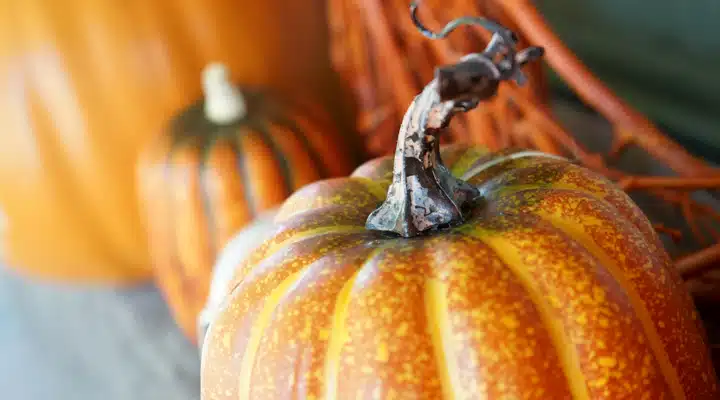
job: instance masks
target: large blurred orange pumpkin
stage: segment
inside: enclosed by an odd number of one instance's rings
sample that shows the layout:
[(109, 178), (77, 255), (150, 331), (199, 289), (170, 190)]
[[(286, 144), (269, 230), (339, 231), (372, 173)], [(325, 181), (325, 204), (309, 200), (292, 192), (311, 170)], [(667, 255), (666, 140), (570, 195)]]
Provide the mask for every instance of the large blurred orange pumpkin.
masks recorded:
[(227, 0), (68, 0), (0, 0), (0, 230), (3, 261), (35, 276), (93, 281), (130, 282), (150, 276), (148, 253), (137, 210), (133, 166), (140, 144), (175, 112), (200, 94), (199, 72), (207, 62), (221, 60), (227, 63), (235, 77), (247, 83), (265, 83), (284, 90), (323, 94), (331, 85), (325, 45), (324, 2), (319, 0), (306, 2)]
[(355, 165), (347, 145), (322, 108), (305, 101), (285, 99), (260, 87), (237, 87), (230, 82), (227, 69), (222, 64), (211, 64), (203, 73), (204, 97), (181, 112), (169, 122), (167, 128), (141, 157), (138, 169), (139, 192), (150, 241), (150, 251), (158, 283), (165, 295), (177, 320), (188, 336), (195, 339), (198, 314), (206, 302), (216, 257), (230, 237), (259, 215), (278, 205), (297, 189), (319, 179), (347, 175)]

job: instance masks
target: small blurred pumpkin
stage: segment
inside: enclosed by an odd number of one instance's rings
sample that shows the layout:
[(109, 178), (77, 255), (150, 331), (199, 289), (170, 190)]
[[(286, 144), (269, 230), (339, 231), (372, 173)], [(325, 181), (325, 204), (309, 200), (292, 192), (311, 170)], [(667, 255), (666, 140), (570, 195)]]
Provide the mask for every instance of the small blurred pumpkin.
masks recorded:
[(217, 254), (235, 233), (261, 213), (278, 205), (297, 189), (319, 179), (349, 174), (354, 166), (347, 147), (333, 124), (321, 108), (307, 102), (281, 100), (278, 95), (259, 88), (234, 86), (230, 81), (226, 67), (221, 64), (211, 64), (203, 72), (204, 98), (188, 107), (171, 120), (167, 130), (144, 153), (138, 166), (138, 177), (141, 202), (149, 234), (150, 250), (158, 281), (180, 325), (191, 338), (195, 338), (198, 314), (206, 302)]
[(269, 85), (287, 91), (330, 97), (333, 87), (326, 50), (323, 1), (315, 0), (299, 3), (280, 0), (253, 1), (237, 0), (131, 0), (125, 1), (95, 0), (0, 0), (0, 214), (0, 244), (2, 261), (32, 276), (100, 282), (129, 283), (151, 277), (150, 261), (138, 211), (133, 167), (140, 148), (176, 110), (187, 105), (201, 93), (198, 75), (205, 64), (222, 57), (235, 77), (248, 83)]

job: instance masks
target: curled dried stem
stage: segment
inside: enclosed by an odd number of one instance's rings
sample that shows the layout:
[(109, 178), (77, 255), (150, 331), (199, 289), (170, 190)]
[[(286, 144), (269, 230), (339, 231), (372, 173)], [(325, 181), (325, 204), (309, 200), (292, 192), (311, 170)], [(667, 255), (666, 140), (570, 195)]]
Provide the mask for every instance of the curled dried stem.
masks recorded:
[[(497, 95), (499, 83), (512, 79), (521, 85), (525, 80), (519, 68), (542, 55), (542, 48), (530, 47), (517, 52), (515, 48), (516, 40), (512, 33), (498, 24), (482, 18), (470, 19), (464, 18), (456, 20), (466, 24), (478, 24), (493, 30), (493, 38), (482, 53), (472, 53), (461, 58), (459, 62), (437, 68), (434, 79), (428, 84), (409, 106), (399, 132), (395, 154), (393, 178), (384, 203), (370, 214), (366, 223), (367, 229), (391, 232), (407, 237), (415, 236), (423, 232), (463, 222), (463, 208), (479, 196), (478, 189), (452, 174), (444, 165), (440, 156), (440, 136), (456, 114), (469, 111)], [(415, 17), (414, 22), (422, 32), (433, 38), (443, 38), (460, 23), (453, 21), (438, 35), (425, 29)], [(414, 17), (416, 9), (414, 5), (411, 9)]]

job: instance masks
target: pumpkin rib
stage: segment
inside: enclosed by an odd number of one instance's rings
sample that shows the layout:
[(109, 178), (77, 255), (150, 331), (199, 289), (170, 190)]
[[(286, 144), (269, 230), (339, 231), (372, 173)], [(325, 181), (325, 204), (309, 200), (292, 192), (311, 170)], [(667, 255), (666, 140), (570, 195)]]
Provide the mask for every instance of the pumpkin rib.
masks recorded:
[[(203, 284), (209, 284), (209, 280), (202, 277), (202, 273), (193, 267), (211, 261), (210, 241), (207, 235), (195, 235), (198, 230), (202, 230), (210, 225), (207, 217), (203, 212), (203, 200), (201, 194), (201, 177), (198, 166), (203, 156), (202, 151), (193, 146), (175, 149), (171, 171), (173, 215), (175, 216), (174, 235), (178, 245), (177, 249), (180, 262), (178, 266), (184, 270), (183, 276), (192, 281), (188, 283), (186, 289), (193, 293), (201, 289)], [(205, 282), (195, 283), (194, 279), (205, 279)]]
[[(317, 147), (313, 145), (312, 141), (307, 137), (305, 133), (311, 132), (307, 129), (313, 129), (313, 127), (302, 126), (298, 121), (287, 118), (282, 118), (281, 120), (284, 126), (288, 127), (290, 132), (295, 135), (298, 140), (303, 144), (303, 148), (312, 159), (321, 176), (328, 177), (333, 175), (324, 158), (320, 156), (321, 152)], [(327, 151), (322, 154), (332, 154), (332, 152)]]
[(248, 172), (245, 154), (243, 151), (243, 144), (241, 140), (241, 135), (235, 135), (230, 141), (231, 147), (236, 158), (236, 164), (238, 173), (240, 176), (243, 183), (247, 182), (248, 184), (243, 186), (243, 193), (251, 219), (258, 215), (258, 208), (256, 196), (253, 190), (253, 186)]
[(359, 182), (366, 186), (368, 192), (372, 194), (373, 196), (377, 198), (378, 202), (381, 202), (386, 195), (387, 191), (382, 183), (374, 181), (375, 180), (359, 177), (354, 178)]
[[(422, 251), (423, 242), (401, 243), (391, 239), (367, 247), (376, 250), (380, 247), (387, 246), (371, 260), (364, 260), (358, 263), (362, 265), (348, 311), (347, 325), (348, 341), (343, 349), (340, 370), (339, 393), (344, 394), (344, 398), (381, 398), (406, 397), (442, 398), (437, 364), (433, 358), (435, 350), (431, 335), (428, 331), (429, 323), (424, 309), (426, 277), (431, 270), (430, 261), (414, 250)], [(379, 234), (367, 235), (366, 243), (371, 244)]]
[[(281, 222), (306, 211), (315, 210), (319, 207), (349, 207), (353, 209), (367, 208), (376, 207), (385, 195), (387, 190), (380, 182), (373, 182), (361, 177), (351, 177), (349, 178), (332, 178), (324, 180), (302, 187), (290, 196), (280, 208), (276, 217), (276, 222)], [(363, 220), (352, 222), (358, 226), (363, 226), (366, 216), (362, 216)], [(357, 189), (363, 190), (362, 194), (358, 196)]]
[[(326, 350), (323, 368), (324, 386), (323, 390), (327, 400), (338, 399), (338, 386), (340, 374), (340, 366), (341, 362), (340, 358), (344, 344), (348, 334), (346, 325), (348, 309), (353, 298), (353, 290), (357, 284), (358, 278), (376, 259), (390, 245), (384, 244), (370, 250), (366, 256), (364, 262), (357, 266), (355, 271), (352, 275), (345, 283), (336, 297), (332, 313), (330, 330), (332, 333), (329, 338)], [(366, 247), (362, 245), (357, 247)]]
[(350, 178), (362, 178), (372, 180), (380, 180), (392, 177), (393, 156), (388, 155), (371, 160), (368, 161), (359, 166), (350, 174)]
[[(178, 211), (174, 193), (171, 186), (162, 191), (160, 195), (164, 195), (168, 211), (166, 214), (167, 218), (167, 234), (171, 239), (164, 243), (155, 245), (163, 248), (166, 246), (170, 247), (165, 255), (169, 257), (167, 265), (161, 261), (154, 261), (155, 268), (167, 270), (167, 273), (176, 273), (172, 270), (176, 267), (183, 268), (184, 264), (179, 251), (178, 241), (176, 237)], [(168, 147), (168, 151), (163, 155), (163, 177), (162, 182), (172, 183), (174, 174), (173, 162), (177, 149), (186, 144), (190, 137), (171, 137)], [(164, 280), (158, 283), (165, 288), (164, 296), (168, 299), (174, 298), (182, 294), (192, 290), (192, 280), (184, 273), (180, 273), (181, 279), (168, 281)], [(151, 195), (144, 198), (152, 200), (153, 196)], [(182, 319), (182, 315), (177, 315), (176, 318)], [(165, 138), (159, 137), (160, 141)], [(156, 270), (156, 274), (160, 271)], [(156, 226), (162, 226), (162, 224)]]
[[(632, 269), (627, 258), (615, 259), (610, 256), (605, 246), (609, 246), (607, 240), (598, 243), (599, 238), (594, 238), (584, 225), (579, 225), (569, 216), (546, 213), (542, 217), (549, 220), (560, 229), (570, 234), (599, 259), (622, 285), (628, 289), (644, 325), (667, 379), (672, 386), (677, 398), (685, 398), (676, 394), (684, 387), (689, 389), (697, 384), (695, 374), (688, 374), (683, 377), (691, 380), (682, 385), (679, 373), (697, 368), (698, 364), (710, 364), (709, 358), (700, 361), (687, 359), (683, 354), (690, 352), (690, 348), (703, 348), (704, 344), (679, 340), (682, 346), (669, 349), (665, 344), (672, 341), (672, 337), (686, 336), (694, 338), (702, 337), (702, 328), (698, 326), (693, 316), (671, 308), (666, 308), (678, 303), (693, 306), (689, 296), (685, 296), (684, 288), (679, 279), (673, 279), (672, 267), (653, 249), (648, 250), (637, 246), (636, 243), (645, 243), (631, 236), (617, 242), (625, 247), (621, 253), (638, 260), (632, 264), (646, 266), (659, 265), (661, 277), (644, 281), (639, 277), (646, 276), (651, 273), (644, 268), (638, 270)], [(649, 306), (637, 292), (639, 285), (643, 285), (648, 291), (659, 292), (664, 288), (647, 287), (647, 282), (659, 282), (672, 289), (676, 296), (672, 301), (663, 297), (656, 300), (656, 304), (664, 306), (663, 311), (651, 311)], [(602, 200), (591, 203), (606, 215), (612, 215), (616, 209)], [(633, 225), (629, 222), (608, 219), (609, 223), (608, 228), (621, 233), (623, 225)], [(681, 327), (682, 331), (678, 331), (658, 321), (669, 318), (677, 325)], [(633, 235), (642, 237), (641, 233), (628, 229)], [(674, 352), (674, 363), (670, 361), (670, 350)], [(587, 210), (584, 218), (590, 218), (590, 214)], [(694, 335), (686, 335), (688, 328)], [(603, 216), (594, 216), (599, 219)]]
[[(242, 329), (248, 333), (257, 314), (257, 308), (262, 302), (265, 293), (269, 293), (292, 274), (304, 271), (305, 267), (321, 258), (318, 250), (329, 251), (338, 248), (349, 248), (355, 246), (359, 240), (346, 240), (356, 233), (330, 234), (299, 238), (276, 252), (258, 258), (259, 264), (250, 269), (244, 268), (245, 263), (238, 260), (240, 264), (234, 273), (233, 282), (229, 283), (226, 297), (222, 306), (223, 310), (210, 326), (206, 337), (222, 341), (227, 347), (217, 350), (222, 354), (229, 354), (238, 349), (245, 349), (247, 342), (247, 336), (239, 336), (232, 333), (235, 329)], [(230, 363), (209, 365), (210, 374), (203, 372), (203, 386), (210, 381), (228, 385), (236, 399), (239, 391), (238, 369), (241, 365), (242, 360), (234, 359)], [(254, 296), (242, 289), (251, 286), (259, 287), (261, 296)], [(224, 390), (210, 394), (210, 398), (226, 398), (228, 392)], [(273, 265), (282, 265), (282, 268), (274, 268)]]
[[(232, 293), (242, 284), (245, 278), (254, 267), (254, 263), (263, 260), (267, 259), (299, 241), (319, 238), (323, 236), (335, 234), (353, 234), (366, 232), (365, 228), (351, 225), (339, 225), (337, 226), (323, 226), (295, 233), (278, 242), (273, 240), (266, 241), (261, 245), (246, 259), (241, 262), (236, 271), (231, 282), (228, 286), (227, 292)], [(283, 231), (276, 231), (276, 235)]]
[[(154, 137), (149, 141), (147, 151), (139, 156), (141, 161), (136, 165), (136, 175), (146, 177), (138, 180), (139, 204), (145, 215), (141, 216), (145, 222), (149, 216), (148, 213), (152, 212), (152, 217), (163, 223), (157, 224), (145, 224), (145, 228), (148, 234), (148, 241), (149, 247), (158, 249), (150, 254), (150, 260), (155, 266), (154, 274), (163, 273), (174, 265), (178, 265), (175, 240), (165, 240), (174, 236), (175, 216), (172, 198), (173, 194), (168, 186), (172, 172), (170, 161), (171, 157), (169, 150), (174, 143), (159, 135)], [(181, 280), (157, 281), (158, 286), (162, 289), (162, 294), (165, 299), (177, 296), (185, 290), (184, 284)], [(154, 165), (146, 161), (159, 158), (163, 161)], [(157, 193), (153, 196), (149, 193)]]
[[(665, 266), (668, 275), (677, 287), (683, 287), (682, 279), (671, 264), (671, 260), (665, 251), (664, 247), (650, 224), (637, 208), (633, 206), (632, 199), (623, 192), (617, 189), (613, 189), (602, 177), (598, 176), (602, 183), (599, 189), (592, 190), (574, 183), (554, 183), (550, 186), (546, 185), (508, 184), (507, 189), (502, 190), (503, 196), (517, 196), (523, 192), (530, 193), (534, 191), (541, 192), (549, 189), (572, 196), (578, 196), (592, 200), (607, 212), (607, 215), (620, 215), (643, 237), (651, 255), (657, 259), (653, 261), (653, 265), (657, 263)], [(695, 307), (690, 295), (685, 296), (684, 303), (689, 307)], [(572, 164), (570, 168), (583, 173), (588, 172)], [(700, 332), (704, 329), (701, 322), (697, 321)], [(584, 176), (589, 180), (595, 176)], [(685, 293), (684, 289), (679, 293)]]
[(458, 159), (453, 161), (451, 160), (447, 160), (443, 157), (444, 164), (448, 166), (453, 176), (460, 176), (467, 173), (473, 165), (476, 165), (479, 161), (487, 156), (488, 151), (481, 149), (465, 150)]
[(464, 234), (452, 232), (447, 235), (434, 235), (424, 244), (431, 264), (431, 275), (447, 284), (452, 339), (459, 348), (455, 355), (458, 367), (454, 373), (459, 380), (457, 388), (466, 396), (457, 398), (518, 398), (518, 388), (526, 384), (533, 385), (532, 396), (525, 396), (529, 399), (547, 399), (547, 392), (552, 392), (557, 400), (571, 398), (569, 382), (553, 343), (551, 333), (544, 326), (543, 317), (524, 286), (492, 249), (479, 239)]
[(220, 247), (217, 229), (217, 217), (213, 211), (215, 209), (213, 199), (210, 191), (208, 187), (209, 183), (209, 176), (212, 172), (209, 162), (213, 148), (217, 141), (217, 137), (212, 137), (207, 141), (203, 140), (200, 151), (201, 155), (196, 170), (198, 177), (198, 193), (202, 206), (199, 214), (201, 218), (204, 217), (207, 235), (207, 249), (210, 254), (216, 253)]
[[(291, 396), (286, 391), (288, 386), (273, 384), (307, 374), (307, 380), (301, 389), (295, 391), (317, 396), (329, 389), (326, 377), (330, 342), (337, 333), (323, 337), (323, 332), (341, 310), (337, 309), (339, 297), (343, 287), (347, 288), (348, 281), (362, 270), (362, 265), (371, 255), (375, 249), (364, 244), (364, 235), (346, 240), (335, 240), (335, 246), (328, 252), (326, 257), (318, 257), (300, 267), (298, 271), (304, 274), (293, 287), (288, 289), (275, 308), (271, 321), (263, 333), (260, 346), (257, 351), (255, 364), (265, 365), (289, 361), (288, 367), (281, 370), (254, 369), (249, 379), (253, 382), (250, 398), (285, 398)], [(307, 351), (299, 352), (293, 351), (301, 344), (305, 344)], [(289, 268), (298, 268), (290, 263)]]
[(342, 134), (337, 132), (330, 132), (322, 129), (322, 122), (315, 119), (312, 116), (300, 115), (293, 119), (292, 123), (296, 125), (300, 132), (304, 132), (309, 146), (313, 149), (315, 153), (325, 155), (319, 159), (324, 168), (324, 171), (327, 177), (347, 176), (354, 168), (352, 159), (348, 156), (332, 150), (340, 146)]
[[(501, 169), (501, 173), (494, 175), (489, 180), (484, 180), (481, 173), (479, 185), (486, 191), (494, 191), (500, 187), (503, 194), (510, 194), (517, 191), (535, 188), (550, 187), (557, 189), (573, 190), (591, 195), (606, 202), (613, 207), (617, 209), (618, 213), (633, 223), (636, 227), (655, 248), (664, 252), (657, 252), (665, 255), (663, 245), (652, 226), (649, 222), (633, 204), (631, 198), (623, 192), (616, 189), (602, 176), (594, 173), (572, 163), (555, 161), (551, 158), (539, 159), (528, 159), (517, 158), (507, 160), (504, 165), (500, 164), (492, 168)], [(534, 176), (542, 176), (548, 174), (556, 174), (552, 181), (536, 183), (537, 179), (527, 177)], [(474, 182), (478, 175), (474, 175), (469, 181)], [(457, 172), (462, 173), (462, 169)], [(551, 171), (555, 169), (560, 171)]]
[[(346, 336), (347, 336), (346, 325), (347, 313), (351, 299), (351, 292), (356, 283), (359, 274), (362, 268), (359, 268), (345, 283), (335, 300), (335, 305), (332, 313), (330, 330), (331, 334), (328, 341), (326, 353), (323, 378), (324, 378), (324, 399), (329, 400), (338, 400), (338, 388), (340, 364), (340, 357)], [(374, 255), (371, 254), (367, 259), (371, 259)]]
[[(645, 279), (646, 282), (667, 282), (678, 296), (682, 296), (682, 284), (676, 279), (669, 278), (672, 273), (671, 267), (644, 236), (638, 227), (630, 221), (617, 221), (610, 218), (620, 211), (603, 197), (599, 197), (598, 193), (585, 190), (553, 187), (554, 196), (562, 197), (564, 201), (586, 201), (605, 215), (594, 215), (586, 208), (582, 214), (585, 222), (573, 220), (569, 215), (577, 210), (575, 206), (563, 205), (561, 210), (554, 213), (548, 210), (548, 206), (540, 205), (542, 200), (523, 209), (511, 201), (498, 212), (512, 212), (516, 208), (521, 208), (520, 212), (531, 212), (554, 226), (579, 243), (596, 258), (625, 290), (638, 317), (660, 368), (674, 394), (674, 398), (685, 399), (682, 387), (691, 388), (696, 382), (688, 382), (683, 386), (680, 382), (678, 371), (673, 365), (677, 365), (682, 370), (693, 369), (692, 361), (690, 365), (682, 365), (685, 361), (678, 355), (674, 357), (675, 363), (671, 362), (664, 340), (673, 335), (676, 331), (666, 329), (661, 335), (654, 320), (667, 319), (668, 315), (658, 312), (651, 312), (637, 291), (637, 282), (645, 282), (641, 278), (629, 279), (626, 275), (632, 270), (630, 266), (621, 267), (599, 244), (598, 240), (590, 236), (585, 227), (591, 225), (590, 219), (595, 218), (599, 221), (614, 221), (610, 226), (613, 230), (631, 236), (622, 241), (627, 248), (619, 253), (641, 258), (634, 264), (641, 265), (660, 265), (662, 277), (658, 279)], [(671, 318), (686, 329), (698, 327), (691, 315), (678, 314)], [(539, 195), (549, 189), (538, 187), (515, 192), (506, 196)], [(688, 351), (684, 339), (676, 342), (683, 343), (682, 349), (676, 350), (677, 355)], [(636, 247), (634, 243), (644, 243), (650, 246), (650, 250)], [(681, 298), (675, 300), (692, 307), (691, 301)], [(701, 329), (694, 329), (692, 337), (700, 337)], [(659, 303), (671, 305), (676, 303), (662, 299)], [(643, 275), (645, 269), (635, 271), (634, 276)], [(688, 346), (704, 347), (702, 343), (696, 343)], [(660, 288), (653, 288), (649, 291), (660, 292)], [(625, 225), (624, 228), (615, 228), (616, 224)], [(534, 211), (535, 206), (540, 210)]]
[(217, 245), (213, 253), (217, 254), (223, 247), (227, 240), (235, 234), (235, 227), (240, 226), (252, 220), (244, 197), (245, 185), (241, 180), (237, 170), (235, 154), (229, 139), (224, 136), (214, 141), (214, 146), (209, 150), (205, 168), (205, 188), (207, 192), (213, 217), (213, 225), (207, 228), (212, 229)]
[(250, 129), (246, 134), (239, 138), (243, 145), (245, 153), (245, 163), (249, 181), (253, 189), (252, 191), (256, 206), (257, 206), (255, 215), (270, 208), (274, 205), (282, 202), (291, 194), (287, 186), (275, 184), (279, 181), (283, 181), (283, 173), (279, 168), (279, 160), (275, 158), (273, 150), (265, 140), (260, 130), (254, 129)]
[[(693, 306), (691, 299), (687, 296), (681, 296), (685, 293), (680, 279), (669, 263), (669, 259), (663, 250), (656, 235), (648, 232), (649, 223), (638, 215), (637, 209), (631, 206), (629, 197), (612, 186), (606, 179), (571, 163), (561, 166), (543, 162), (540, 166), (527, 166), (513, 165), (511, 174), (508, 170), (491, 179), (496, 183), (488, 182), (488, 191), (494, 191), (496, 196), (521, 197), (523, 192), (530, 195), (533, 191), (540, 193), (551, 188), (557, 196), (565, 196), (566, 199), (585, 198), (601, 209), (605, 210), (605, 219), (612, 221), (614, 216), (619, 215), (626, 219), (627, 229), (634, 229), (644, 240), (636, 239), (631, 243), (642, 242), (650, 249), (626, 249), (622, 253), (641, 255), (650, 254), (654, 259), (640, 262), (640, 265), (661, 265), (666, 268), (665, 275), (661, 280), (669, 279), (673, 281), (673, 293), (683, 297), (674, 299), (686, 304), (688, 308)], [(673, 365), (667, 358), (667, 353), (664, 343), (661, 339), (674, 334), (671, 330), (658, 336), (656, 327), (653, 323), (649, 336), (661, 341), (662, 345), (653, 347), (662, 369), (676, 393), (679, 387), (689, 387), (697, 384), (692, 382), (683, 386), (678, 383), (677, 369), (668, 366)], [(526, 179), (532, 180), (537, 178), (526, 178), (532, 175), (524, 173), (530, 170), (537, 171), (540, 177), (547, 169), (556, 169), (560, 171), (554, 182), (539, 184), (525, 184)], [(698, 327), (697, 321), (690, 316), (685, 315), (677, 317), (684, 321), (684, 326)], [(693, 369), (693, 365), (686, 365), (679, 370)], [(644, 316), (645, 307), (638, 309), (639, 315)], [(678, 362), (682, 362), (682, 357), (676, 355), (674, 359)], [(702, 328), (698, 328), (695, 333), (702, 334)], [(575, 226), (570, 222), (566, 222), (567, 227)], [(503, 187), (500, 192), (496, 192), (499, 185)], [(637, 294), (630, 297), (635, 299), (640, 298)], [(512, 207), (507, 207), (507, 212), (512, 212)], [(702, 348), (702, 343), (694, 345)], [(576, 220), (574, 224), (583, 223)], [(588, 186), (589, 181), (594, 184)], [(649, 321), (643, 321), (646, 325)], [(677, 353), (683, 353), (680, 349)]]
[(307, 115), (320, 129), (317, 131), (324, 132), (336, 132), (335, 124), (330, 115), (326, 113), (323, 107), (317, 103), (304, 96), (293, 96), (292, 98), (288, 98), (288, 96), (277, 96), (276, 100), (279, 106), (289, 109), (295, 110), (298, 114)]
[(442, 282), (435, 278), (428, 276), (424, 284), (425, 288), (424, 298), (427, 327), (432, 343), (442, 392), (444, 399), (452, 399), (461, 398), (455, 389), (461, 387), (459, 380), (460, 378), (455, 360), (456, 351), (453, 347), (451, 338), (452, 334), (447, 293), (447, 284)]
[(261, 139), (269, 148), (277, 165), (278, 165), (284, 186), (285, 192), (289, 195), (292, 191), (294, 179), (293, 176), (293, 172), (290, 167), (288, 160), (283, 155), (275, 138), (270, 132), (271, 127), (267, 123), (262, 126), (258, 126), (256, 129)]
[(537, 310), (546, 327), (559, 359), (569, 387), (574, 399), (581, 400), (591, 398), (585, 383), (586, 379), (580, 364), (580, 357), (575, 347), (566, 345), (570, 340), (562, 323), (556, 320), (551, 307), (543, 294), (542, 290), (537, 287), (536, 279), (523, 267), (524, 263), (518, 255), (514, 255), (502, 251), (502, 245), (493, 240), (489, 240), (489, 234), (478, 231), (469, 231), (468, 235), (479, 240), (489, 247), (521, 284)]
[(531, 150), (523, 150), (488, 160), (478, 165), (475, 165), (471, 168), (467, 169), (460, 179), (467, 180), (475, 176), (484, 171), (496, 166), (500, 166), (507, 162), (509, 163), (520, 158), (535, 158), (533, 159), (545, 158), (559, 161), (565, 163), (568, 161), (566, 158), (537, 151)]
[[(238, 374), (239, 399), (250, 399), (255, 397), (252, 391), (253, 385), (249, 383), (254, 381), (255, 364), (257, 361), (258, 351), (263, 349), (263, 339), (278, 317), (277, 310), (285, 305), (288, 298), (292, 296), (295, 286), (307, 280), (312, 281), (317, 274), (316, 268), (322, 267), (333, 260), (333, 256), (349, 252), (354, 249), (370, 253), (373, 249), (362, 245), (362, 239), (348, 241), (342, 240), (344, 235), (332, 238), (327, 234), (305, 239), (314, 239), (316, 246), (331, 246), (325, 257), (317, 257), (311, 253), (308, 262), (297, 261), (293, 259), (285, 259), (286, 267), (284, 271), (273, 269), (266, 271), (261, 267), (253, 271), (253, 275), (248, 277), (249, 282), (241, 282), (246, 285), (260, 281), (264, 281), (270, 291), (270, 296), (264, 296), (260, 299), (250, 297), (249, 307), (259, 306), (260, 310), (256, 313), (244, 316), (252, 322), (252, 331), (245, 341), (245, 355), (240, 362), (240, 368)], [(287, 317), (291, 320), (278, 325), (293, 326), (292, 317)], [(298, 241), (290, 244), (298, 247), (302, 244)], [(276, 276), (284, 272), (286, 276)]]
[(572, 222), (557, 216), (540, 217), (544, 219), (584, 246), (592, 255), (596, 257), (605, 268), (625, 291), (632, 306), (641, 323), (645, 336), (649, 342), (662, 373), (668, 384), (674, 399), (685, 400), (686, 396), (682, 388), (677, 371), (671, 363), (662, 339), (657, 330), (655, 324), (650, 317), (650, 314), (640, 295), (638, 294), (634, 284), (627, 278), (622, 270), (587, 234), (572, 226)]
[[(513, 249), (512, 253), (529, 259), (536, 257), (544, 258), (536, 267), (543, 268), (540, 275), (534, 276), (535, 282), (545, 281), (548, 299), (553, 299), (554, 307), (559, 308), (556, 312), (561, 318), (571, 346), (589, 345), (590, 341), (601, 344), (579, 358), (588, 392), (595, 396), (611, 390), (615, 397), (622, 397), (629, 390), (636, 394), (638, 390), (648, 391), (654, 399), (662, 396), (671, 390), (664, 378), (662, 368), (652, 345), (648, 344), (641, 317), (634, 313), (635, 309), (632, 298), (625, 287), (609, 273), (603, 274), (600, 261), (571, 236), (537, 216), (517, 214), (508, 218), (519, 224), (520, 231), (514, 232), (507, 238), (499, 238), (500, 242)], [(638, 369), (647, 374), (642, 381), (634, 381), (634, 374)], [(607, 325), (592, 324), (588, 327), (586, 321), (597, 321), (601, 319), (607, 320)], [(577, 281), (573, 278), (573, 274), (579, 274), (584, 279)], [(526, 262), (524, 267), (534, 269), (533, 264)], [(632, 351), (622, 351), (629, 346)], [(619, 332), (628, 332), (623, 337)], [(633, 336), (639, 331), (641, 336)]]
[(303, 268), (291, 274), (280, 282), (264, 299), (261, 309), (253, 322), (253, 328), (248, 338), (238, 376), (239, 386), (238, 400), (251, 400), (251, 381), (257, 349), (260, 347), (262, 337), (265, 330), (271, 321), (272, 315), (276, 308), (287, 294), (290, 289), (308, 273), (308, 269)]
[(288, 165), (294, 165), (290, 170), (292, 178), (291, 188), (299, 188), (311, 182), (321, 179), (322, 177), (316, 169), (314, 161), (308, 154), (302, 142), (287, 126), (279, 125), (273, 125), (271, 131), (271, 135), (278, 144), (278, 149), (287, 161)]

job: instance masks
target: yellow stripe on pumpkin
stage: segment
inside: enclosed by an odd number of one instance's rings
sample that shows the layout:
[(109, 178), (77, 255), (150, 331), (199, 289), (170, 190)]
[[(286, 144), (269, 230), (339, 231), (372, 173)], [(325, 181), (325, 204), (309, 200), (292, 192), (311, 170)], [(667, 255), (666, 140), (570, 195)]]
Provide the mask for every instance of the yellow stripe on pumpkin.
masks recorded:
[(456, 350), (453, 345), (451, 325), (449, 319), (447, 292), (449, 285), (435, 278), (429, 278), (425, 284), (425, 301), (427, 323), (433, 345), (444, 400), (453, 400), (461, 397), (456, 394), (454, 390), (462, 387), (458, 380), (460, 376), (456, 362)]
[(542, 288), (538, 287), (536, 279), (526, 267), (520, 252), (513, 248), (513, 243), (500, 237), (495, 232), (485, 231), (481, 228), (475, 228), (468, 233), (472, 236), (478, 238), (491, 247), (524, 286), (542, 318), (554, 345), (566, 376), (574, 400), (587, 400), (591, 399), (585, 383), (586, 379), (580, 366), (580, 358), (574, 345), (568, 336), (562, 323), (556, 317), (546, 298), (547, 293), (543, 293)]
[(242, 362), (238, 378), (239, 400), (251, 400), (250, 393), (252, 385), (251, 379), (255, 360), (255, 356), (265, 329), (271, 321), (272, 315), (275, 309), (293, 285), (301, 279), (306, 271), (302, 269), (288, 276), (264, 298), (264, 303), (259, 314), (253, 323), (247, 345), (243, 354)]
[(686, 398), (676, 371), (670, 362), (662, 341), (648, 312), (643, 301), (635, 289), (634, 284), (629, 281), (622, 270), (595, 242), (584, 230), (584, 227), (603, 225), (604, 221), (587, 216), (585, 223), (579, 226), (575, 222), (564, 219), (560, 213), (546, 213), (538, 212), (539, 215), (579, 242), (593, 254), (626, 292), (634, 310), (643, 327), (645, 335), (649, 342), (663, 375), (672, 391), (674, 399), (682, 400)]
[(324, 372), (324, 400), (333, 400), (342, 399), (342, 397), (338, 397), (338, 387), (340, 359), (343, 346), (348, 339), (348, 335), (346, 327), (347, 312), (350, 302), (350, 295), (353, 287), (357, 279), (358, 273), (357, 271), (344, 285), (336, 299), (330, 328), (328, 333), (329, 339), (326, 352)]

